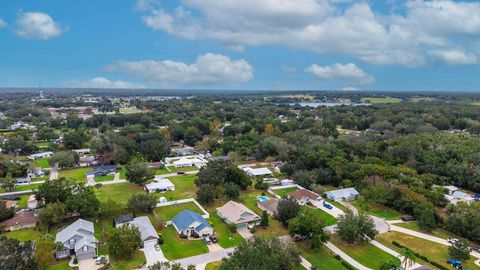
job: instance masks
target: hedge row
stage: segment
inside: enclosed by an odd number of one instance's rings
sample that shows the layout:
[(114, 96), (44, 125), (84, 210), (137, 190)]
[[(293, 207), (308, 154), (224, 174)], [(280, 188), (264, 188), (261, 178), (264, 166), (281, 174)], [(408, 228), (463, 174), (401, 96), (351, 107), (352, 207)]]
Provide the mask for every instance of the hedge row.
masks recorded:
[(346, 269), (351, 270), (358, 270), (350, 264), (344, 260), (342, 259), (340, 255), (337, 254), (333, 257), (336, 259), (341, 262), (341, 263)]

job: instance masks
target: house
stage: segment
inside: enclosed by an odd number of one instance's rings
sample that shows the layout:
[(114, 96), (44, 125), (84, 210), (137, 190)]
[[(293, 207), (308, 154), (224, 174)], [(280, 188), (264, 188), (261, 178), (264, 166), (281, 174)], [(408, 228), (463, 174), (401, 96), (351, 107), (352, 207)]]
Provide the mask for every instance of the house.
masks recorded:
[(449, 185), (451, 186), (444, 186), (445, 193), (448, 195), (452, 195), (455, 192), (461, 190), (455, 186)]
[(18, 212), (11, 218), (2, 222), (1, 225), (2, 225), (6, 228), (5, 229), (9, 231), (13, 231), (22, 229), (35, 227), (37, 223), (37, 216), (34, 211), (30, 210), (23, 210)]
[(30, 184), (31, 180), (30, 178), (18, 178), (16, 179), (17, 183), (16, 185), (26, 185)]
[(231, 161), (231, 158), (227, 156), (213, 156), (209, 158), (209, 160), (214, 161)]
[(88, 167), (97, 165), (98, 163), (95, 157), (93, 156), (83, 156), (79, 157), (79, 162), (78, 162), (81, 167)]
[(114, 218), (113, 222), (113, 226), (116, 227), (119, 225), (133, 221), (133, 216), (129, 214), (124, 214), (126, 215), (117, 216), (119, 217)]
[(110, 174), (116, 173), (117, 167), (114, 165), (103, 165), (105, 166), (100, 166), (94, 167), (93, 171), (91, 171), (87, 172), (87, 176), (94, 177), (104, 176)]
[(168, 166), (173, 166), (177, 168), (186, 167), (192, 167), (194, 166), (199, 168), (203, 166), (209, 162), (205, 159), (204, 159), (203, 155), (193, 155), (189, 156), (175, 157), (165, 158), (165, 164)]
[(47, 158), (52, 157), (54, 153), (50, 151), (46, 151), (48, 152), (43, 152), (29, 155), (28, 158), (32, 160)]
[(229, 201), (223, 206), (216, 209), (217, 214), (221, 217), (224, 222), (236, 224), (238, 228), (243, 228), (251, 225), (255, 225), (259, 222), (260, 218), (259, 216), (242, 204), (233, 201)]
[(155, 246), (158, 242), (159, 237), (155, 229), (147, 216), (140, 216), (142, 217), (137, 217), (130, 221), (126, 221), (122, 223), (116, 223), (115, 226), (117, 228), (124, 225), (133, 226), (137, 228), (138, 228), (142, 242), (142, 247), (146, 248), (147, 247), (151, 247)]
[(284, 186), (294, 185), (295, 184), (294, 180), (288, 179), (284, 179), (280, 181), (281, 185)]
[(19, 121), (14, 123), (10, 126), (10, 130), (14, 131), (20, 129), (35, 131), (37, 130), (36, 126), (25, 123), (21, 121)]
[(173, 149), (173, 153), (174, 151), (178, 156), (182, 156), (195, 155), (197, 152), (194, 147), (183, 147), (185, 148), (181, 148)]
[(86, 148), (82, 149), (77, 149), (71, 150), (76, 153), (80, 156), (81, 156), (85, 155), (90, 154), (91, 150), (90, 148)]
[(154, 181), (146, 185), (145, 186), (145, 190), (150, 193), (157, 192), (173, 191), (175, 190), (175, 186), (169, 179), (165, 178), (155, 178)]
[(243, 168), (243, 169), (249, 176), (254, 177), (270, 175), (274, 175), (273, 174), (268, 168), (257, 168), (245, 167), (247, 168)]
[(310, 203), (315, 204), (316, 202), (320, 202), (323, 198), (318, 194), (309, 190), (305, 189), (300, 189), (293, 192), (287, 194), (288, 197), (291, 198), (295, 199), (299, 205), (305, 205), (310, 202)]
[(328, 191), (324, 193), (327, 197), (327, 198), (336, 202), (338, 201), (347, 200), (354, 200), (359, 194), (359, 192), (354, 188), (343, 188), (345, 189), (340, 189), (336, 190)]
[(279, 200), (274, 198), (270, 198), (267, 200), (257, 202), (257, 206), (261, 209), (265, 211), (271, 216), (275, 216), (277, 213), (277, 211)]
[(459, 202), (463, 202), (469, 204), (475, 201), (475, 199), (472, 195), (465, 193), (461, 191), (456, 191), (449, 195), (446, 194), (445, 197), (451, 204), (456, 204)]
[(42, 177), (45, 174), (42, 168), (40, 167), (35, 167), (34, 169), (30, 170), (27, 171), (27, 177), (30, 178)]
[(57, 233), (55, 238), (55, 242), (59, 242), (63, 245), (63, 249), (57, 250), (55, 254), (57, 259), (61, 259), (69, 257), (75, 255), (78, 260), (82, 260), (91, 259), (96, 255), (97, 245), (96, 246), (97, 241), (94, 235), (94, 226), (92, 222), (82, 219), (78, 219), (78, 220), (66, 227), (62, 229)]
[(199, 214), (189, 210), (185, 210), (176, 215), (172, 220), (172, 224), (179, 234), (184, 235), (188, 237), (192, 236), (200, 237), (207, 236), (213, 234), (213, 229), (211, 225)]

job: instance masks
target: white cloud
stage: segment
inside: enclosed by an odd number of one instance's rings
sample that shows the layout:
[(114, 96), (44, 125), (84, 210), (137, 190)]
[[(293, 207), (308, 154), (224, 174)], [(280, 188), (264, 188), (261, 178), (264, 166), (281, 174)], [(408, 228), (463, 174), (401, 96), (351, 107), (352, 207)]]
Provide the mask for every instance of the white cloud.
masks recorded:
[(116, 89), (138, 89), (145, 88), (145, 86), (141, 84), (137, 84), (123, 81), (111, 81), (103, 77), (96, 77), (86, 81), (73, 81), (65, 82), (64, 85), (75, 88), (92, 88), (105, 89), (109, 88)]
[(7, 26), (7, 24), (1, 17), (0, 19), (0, 28), (3, 28)]
[(438, 50), (434, 51), (431, 51), (430, 54), (432, 57), (447, 64), (451, 65), (472, 64), (477, 64), (478, 60), (476, 55), (471, 53), (468, 54), (463, 51), (459, 50)]
[(46, 40), (58, 36), (67, 30), (58, 23), (53, 19), (50, 15), (40, 12), (26, 12), (24, 13), (20, 13), (17, 19), (17, 29), (16, 34), (21, 37), (31, 39), (39, 39)]
[(391, 64), (407, 66), (420, 66), (428, 63), (430, 51), (459, 49), (469, 52), (479, 42), (480, 26), (480, 2), (459, 2), (448, 0), (407, 0), (401, 8), (384, 14), (373, 11), (367, 1), (319, 0), (231, 0), (227, 1), (209, 0), (183, 0), (177, 8), (170, 12), (158, 6), (150, 8), (143, 16), (144, 23), (153, 29), (166, 32), (173, 35), (189, 39), (211, 39), (220, 41), (230, 48), (242, 48), (250, 46), (275, 45), (293, 47), (320, 53), (332, 53), (352, 56), (372, 64)]
[(208, 53), (198, 56), (195, 63), (191, 64), (171, 60), (157, 61), (153, 60), (135, 61), (118, 61), (106, 67), (108, 71), (117, 71), (140, 77), (148, 81), (165, 86), (188, 85), (210, 85), (247, 82), (253, 78), (253, 68), (245, 59), (233, 60), (226, 56)]
[(317, 79), (327, 81), (339, 81), (344, 82), (350, 84), (370, 84), (374, 82), (374, 77), (368, 74), (364, 71), (352, 63), (344, 64), (336, 63), (332, 65), (324, 66), (312, 65), (305, 70), (314, 75)]

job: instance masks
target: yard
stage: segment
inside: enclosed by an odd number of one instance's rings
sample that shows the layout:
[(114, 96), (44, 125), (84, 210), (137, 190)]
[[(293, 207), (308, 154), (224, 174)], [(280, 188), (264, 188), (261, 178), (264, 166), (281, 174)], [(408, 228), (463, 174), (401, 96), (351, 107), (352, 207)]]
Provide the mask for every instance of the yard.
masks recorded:
[(169, 173), (183, 172), (192, 171), (198, 171), (199, 169), (199, 168), (194, 166), (190, 167), (179, 167), (179, 168), (172, 166), (168, 166)]
[(166, 192), (160, 193), (163, 197), (167, 198), (168, 201), (182, 199), (191, 198), (195, 197), (197, 188), (194, 182), (196, 178), (196, 175), (182, 175), (184, 176), (179, 176), (167, 177), (175, 186), (175, 190)]
[(234, 247), (237, 246), (245, 240), (238, 233), (234, 233), (230, 232), (226, 225), (216, 213), (212, 213), (211, 212), (210, 217), (207, 221), (211, 224), (217, 237), (219, 245), (224, 248)]
[(320, 270), (329, 270), (333, 269), (344, 270), (348, 269), (344, 267), (339, 260), (335, 259), (333, 253), (329, 249), (322, 245), (319, 249), (312, 249), (308, 247), (306, 243), (299, 242), (298, 247), (300, 251), (302, 256), (303, 256), (313, 265)]
[(35, 184), (31, 184), (18, 186), (15, 187), (14, 191), (19, 191), (32, 190), (37, 189), (39, 185), (42, 185), (38, 183), (33, 183)]
[(412, 230), (420, 232), (434, 236), (441, 238), (446, 239), (450, 237), (458, 238), (462, 238), (453, 233), (442, 229), (437, 229), (431, 232), (426, 232), (421, 229), (418, 225), (416, 221), (412, 221), (410, 222), (396, 223), (395, 226), (401, 227)]
[(161, 167), (163, 168), (156, 169), (154, 172), (155, 175), (160, 175), (173, 173), (169, 171), (166, 167)]
[(46, 267), (46, 270), (68, 270), (72, 269), (69, 265), (69, 261), (62, 261), (62, 262), (52, 265)]
[(169, 226), (163, 230), (160, 234), (163, 236), (164, 242), (161, 248), (165, 256), (168, 260), (172, 260), (177, 259), (208, 253), (208, 249), (205, 243), (201, 240), (191, 240), (181, 239), (173, 226)]
[(59, 177), (63, 177), (72, 179), (76, 182), (86, 182), (86, 174), (88, 169), (86, 168), (79, 168), (75, 169), (63, 170), (59, 171)]
[(145, 192), (142, 187), (135, 184), (129, 183), (119, 183), (121, 184), (104, 185), (98, 189), (97, 194), (98, 199), (102, 202), (106, 202), (110, 199), (115, 201), (126, 206), (128, 201), (133, 194), (141, 193)]
[(45, 233), (35, 229), (36, 228), (27, 228), (29, 229), (25, 229), (8, 232), (4, 234), (6, 236), (10, 238), (13, 238), (23, 242), (31, 240), (38, 240), (42, 239), (45, 234)]
[(378, 217), (388, 220), (399, 220), (402, 214), (399, 212), (395, 210), (379, 204), (370, 201), (366, 201), (364, 205), (360, 205), (357, 201), (353, 201), (350, 203), (358, 209), (358, 210), (365, 211), (369, 214)]
[(102, 182), (109, 181), (113, 181), (115, 176), (113, 175), (104, 175), (106, 176), (102, 176), (94, 177), (95, 182)]
[(140, 266), (146, 263), (146, 260), (143, 252), (141, 251), (137, 251), (132, 259), (128, 260), (116, 260), (112, 258), (111, 260), (113, 268), (113, 269), (118, 270), (128, 270), (140, 268)]
[(223, 262), (220, 261), (216, 261), (218, 262), (212, 262), (207, 264), (205, 268), (205, 270), (219, 270), (220, 268), (221, 263)]
[(371, 268), (376, 270), (380, 269), (382, 263), (386, 261), (393, 260), (397, 260), (399, 259), (383, 251), (370, 243), (365, 243), (354, 245), (350, 245), (343, 242), (340, 238), (336, 236), (332, 236), (330, 240), (333, 244), (343, 251), (351, 257), (366, 267)]
[(189, 203), (184, 203), (173, 205), (158, 207), (154, 209), (154, 211), (157, 215), (161, 217), (167, 221), (171, 220), (176, 215), (184, 210), (190, 210), (199, 214), (202, 215), (204, 214), (198, 207), (195, 203), (191, 202), (187, 202)]
[(17, 201), (17, 206), (22, 208), (26, 208), (28, 205), (28, 197), (29, 199), (30, 195), (22, 195), (21, 197), (20, 195), (20, 200)]
[(325, 226), (330, 226), (336, 224), (337, 222), (336, 218), (324, 211), (318, 208), (313, 208), (315, 209), (317, 214), (321, 216), (321, 217), (324, 221), (325, 222)]
[[(398, 232), (393, 231), (377, 236), (376, 240), (389, 247), (395, 250), (399, 251), (399, 249), (391, 243), (395, 241), (409, 248), (413, 251), (422, 255), (430, 259), (431, 260), (443, 265), (449, 269), (452, 268), (445, 262), (450, 259), (448, 255), (448, 247), (444, 245), (429, 241), (419, 238)], [(480, 268), (474, 264), (473, 256), (470, 261), (464, 261), (463, 267), (467, 267), (472, 270), (479, 270)], [(417, 261), (422, 264), (426, 264), (426, 263), (417, 258)]]
[(299, 189), (295, 187), (290, 187), (292, 188), (277, 189), (272, 191), (281, 197), (283, 197), (287, 195), (287, 194), (295, 191)]
[(50, 159), (48, 158), (44, 158), (46, 159), (37, 159), (32, 161), (32, 163), (36, 165), (41, 167), (42, 168), (49, 168), (50, 166), (49, 161)]

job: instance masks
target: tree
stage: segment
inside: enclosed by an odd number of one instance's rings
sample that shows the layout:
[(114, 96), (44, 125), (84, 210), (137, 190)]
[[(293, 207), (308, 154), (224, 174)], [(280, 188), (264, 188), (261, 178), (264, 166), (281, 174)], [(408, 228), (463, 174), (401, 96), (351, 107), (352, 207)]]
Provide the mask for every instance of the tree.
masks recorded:
[(230, 182), (227, 182), (224, 186), (224, 193), (227, 198), (231, 200), (237, 199), (239, 197), (240, 193), (239, 187), (234, 183)]
[(406, 270), (413, 266), (415, 263), (415, 256), (414, 252), (411, 249), (405, 248), (402, 251), (402, 255), (399, 256), (403, 256), (401, 262), (401, 266), (403, 270)]
[(431, 203), (430, 202), (427, 202), (420, 204), (414, 208), (414, 214), (417, 219), (417, 223), (422, 230), (429, 232), (437, 228), (436, 214), (436, 210), (435, 206)]
[(14, 216), (15, 212), (15, 208), (13, 207), (7, 208), (6, 203), (6, 201), (2, 201), (4, 200), (0, 201), (0, 222), (4, 221), (5, 220), (9, 219)]
[(72, 195), (72, 191), (75, 185), (72, 179), (61, 178), (52, 181), (48, 180), (39, 186), (35, 192), (35, 197), (38, 202), (40, 207), (50, 203), (59, 202), (64, 202)]
[(109, 199), (105, 202), (100, 202), (99, 213), (100, 217), (105, 218), (112, 218), (121, 214), (123, 211), (124, 206), (116, 201), (112, 200), (113, 199)]
[(269, 123), (265, 125), (265, 127), (264, 131), (265, 135), (270, 136), (272, 136), (274, 132), (274, 128), (272, 124), (270, 123)]
[(300, 210), (300, 205), (297, 203), (295, 199), (291, 198), (285, 198), (287, 199), (280, 200), (278, 204), (276, 217), (284, 226), (288, 226), (288, 221), (293, 218), (296, 217)]
[(470, 245), (467, 239), (459, 239), (459, 240), (454, 242), (450, 247), (449, 245), (448, 252), (450, 257), (456, 260), (469, 260), (470, 258)]
[(210, 185), (207, 184), (203, 184), (198, 187), (196, 194), (196, 198), (200, 203), (204, 204), (208, 204), (212, 203), (215, 199), (214, 187)]
[(254, 237), (253, 239), (239, 245), (231, 255), (230, 257), (224, 259), (220, 267), (220, 270), (228, 270), (247, 269), (264, 270), (277, 269), (288, 270), (297, 269), (300, 264), (300, 255), (296, 248), (290, 243), (286, 241), (282, 241), (275, 237), (267, 238)]
[(37, 266), (33, 255), (32, 244), (30, 241), (22, 243), (15, 239), (4, 236), (0, 236), (0, 269), (11, 270), (36, 270)]
[(100, 203), (96, 195), (95, 196), (94, 188), (89, 186), (85, 186), (84, 184), (77, 184), (72, 190), (72, 192), (65, 202), (68, 212), (78, 214), (82, 217), (93, 217), (97, 215), (100, 205)]
[(136, 251), (141, 245), (140, 233), (137, 227), (133, 226), (125, 225), (118, 228), (114, 228), (110, 233), (108, 244), (109, 253), (113, 258), (125, 260), (132, 258)]
[(156, 204), (156, 197), (153, 195), (146, 193), (138, 193), (140, 194), (136, 194), (132, 195), (128, 201), (127, 206), (131, 209), (136, 212), (148, 212), (152, 211)]
[(77, 153), (72, 151), (62, 151), (54, 154), (50, 161), (51, 164), (57, 164), (58, 162), (58, 166), (62, 168), (66, 168), (75, 166), (78, 162), (79, 161), (79, 157)]
[(260, 222), (260, 226), (264, 227), (264, 228), (268, 226), (269, 224), (269, 218), (268, 213), (264, 210), (262, 213)]
[(10, 174), (7, 174), (6, 177), (2, 178), (0, 178), (0, 187), (5, 190), (9, 192), (13, 191), (17, 182)]
[(49, 226), (53, 224), (56, 224), (62, 221), (66, 213), (66, 206), (62, 203), (59, 202), (55, 203), (50, 203), (45, 206), (39, 214), (38, 217), (39, 222), (47, 227), (47, 231), (49, 227)]
[(356, 215), (351, 211), (347, 209), (347, 212), (338, 219), (336, 231), (343, 241), (350, 243), (355, 243), (360, 242), (369, 241), (374, 238), (378, 233), (375, 229), (375, 225), (372, 219), (365, 213), (360, 213)]
[(399, 261), (395, 259), (393, 259), (383, 262), (382, 263), (380, 267), (380, 270), (402, 270), (401, 265)]
[(310, 239), (312, 249), (313, 248), (318, 248), (322, 242), (328, 241), (328, 235), (324, 231), (325, 223), (322, 217), (316, 213), (316, 209), (307, 208), (303, 208), (297, 216), (289, 220), (288, 225), (288, 229), (291, 236), (298, 235)]
[(148, 180), (153, 178), (154, 174), (152, 169), (148, 167), (148, 163), (139, 161), (131, 161), (126, 167), (126, 177), (128, 181), (136, 184), (141, 185), (145, 184)]

